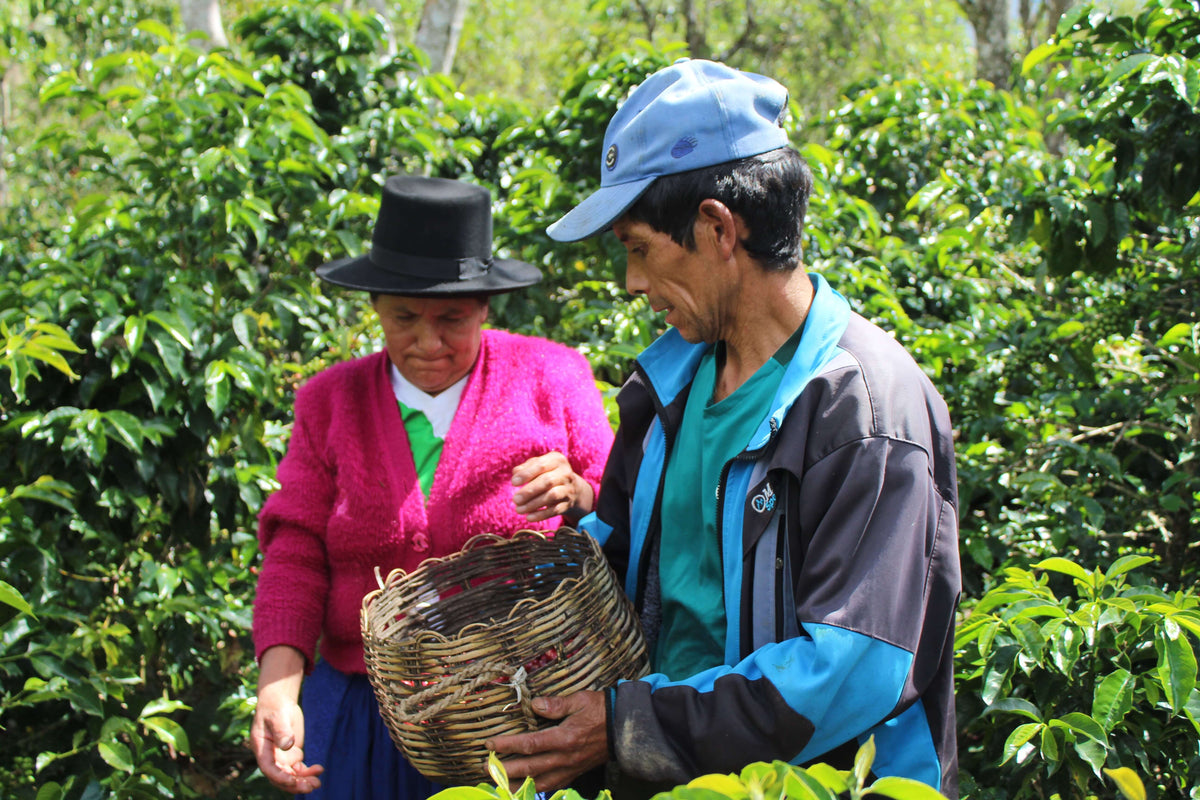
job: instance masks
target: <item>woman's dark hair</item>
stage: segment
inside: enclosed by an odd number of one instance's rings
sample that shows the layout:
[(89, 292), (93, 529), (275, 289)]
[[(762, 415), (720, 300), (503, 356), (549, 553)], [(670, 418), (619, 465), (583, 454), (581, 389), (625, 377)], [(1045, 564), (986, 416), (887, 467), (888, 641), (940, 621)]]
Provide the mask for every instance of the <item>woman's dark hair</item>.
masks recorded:
[(811, 172), (802, 156), (790, 146), (747, 158), (657, 178), (626, 213), (629, 220), (643, 222), (656, 231), (667, 234), (679, 245), (694, 250), (694, 227), (700, 203), (709, 198), (720, 201), (747, 224), (748, 234), (742, 243), (748, 253), (770, 270), (794, 269), (801, 257), (801, 234), (813, 184)]

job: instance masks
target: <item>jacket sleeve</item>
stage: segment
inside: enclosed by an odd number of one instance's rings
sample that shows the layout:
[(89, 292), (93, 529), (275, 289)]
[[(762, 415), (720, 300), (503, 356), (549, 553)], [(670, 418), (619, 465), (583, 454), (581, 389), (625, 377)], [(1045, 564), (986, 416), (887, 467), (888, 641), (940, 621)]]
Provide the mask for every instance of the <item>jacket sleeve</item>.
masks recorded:
[(640, 374), (634, 372), (616, 397), (621, 422), (616, 432), (604, 470), (594, 515), (587, 517), (583, 526), (602, 545), (607, 560), (618, 576), (618, 582), (625, 587), (630, 585), (627, 574), (630, 562), (630, 503), (644, 450), (644, 439), (654, 420), (653, 403), (643, 386)]
[(659, 674), (617, 686), (610, 723), (613, 749), (622, 770), (644, 780), (682, 782), (706, 773), (736, 771), (748, 763), (777, 759), (801, 765), (857, 738), (913, 703), (931, 678), (939, 658), (914, 658), (921, 643), (936, 638), (939, 655), (953, 618), (952, 603), (946, 603), (950, 617), (930, 615), (930, 606), (941, 609), (945, 599), (930, 603), (927, 580), (944, 507), (931, 478), (928, 453), (912, 443), (879, 437), (851, 441), (810, 466), (801, 482), (798, 519), (789, 519), (789, 534), (797, 538), (798, 563), (793, 566), (799, 636), (757, 648), (735, 665), (718, 667), (674, 683)]
[(314, 662), (316, 646), (321, 630), (329, 587), (328, 563), (323, 537), (335, 494), (334, 479), (313, 443), (305, 400), (308, 394), (302, 389), (296, 400), (295, 418), (287, 452), (276, 470), (280, 487), (268, 499), (259, 516), (258, 538), (263, 560), (256, 591), (253, 630), (256, 658), (271, 646), (284, 645), (295, 647), (305, 654), (310, 669)]

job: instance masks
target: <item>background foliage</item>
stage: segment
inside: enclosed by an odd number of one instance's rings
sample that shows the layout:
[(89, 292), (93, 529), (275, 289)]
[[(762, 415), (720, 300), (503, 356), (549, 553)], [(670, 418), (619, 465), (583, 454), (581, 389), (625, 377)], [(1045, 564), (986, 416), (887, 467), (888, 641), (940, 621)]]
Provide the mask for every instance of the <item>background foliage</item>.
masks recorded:
[[(539, 264), (547, 276), (540, 289), (505, 296), (493, 307), (495, 324), (566, 341), (586, 353), (603, 385), (617, 385), (662, 323), (622, 291), (623, 256), (609, 236), (570, 246), (550, 242), (543, 228), (594, 186), (602, 129), (627, 89), (683, 52), (675, 45), (628, 44), (569, 70), (544, 104), (467, 93), (448, 77), (424, 75), (420, 53), (383, 57), (381, 21), (321, 5), (254, 6), (230, 21), (233, 47), (206, 53), (171, 33), (163, 3), (31, 1), (0, 24), (6, 114), (1, 135), (0, 252), (0, 796), (17, 798), (272, 797), (244, 746), (256, 678), (247, 638), (256, 564), (255, 519), (287, 440), (292, 387), (327, 364), (374, 349), (377, 336), (358, 297), (321, 287), (311, 271), (321, 262), (363, 249), (384, 175), (407, 170), (477, 181), (494, 191), (501, 251)], [(941, 386), (957, 425), (964, 575), (959, 647), (960, 764), (967, 796), (985, 798), (1089, 797), (1110, 791), (1105, 770), (1133, 769), (1153, 797), (1200, 797), (1200, 696), (1196, 688), (1200, 407), (1200, 236), (1200, 7), (1192, 0), (1156, 0), (1127, 15), (1082, 7), (1030, 56), (1012, 93), (936, 71), (917, 78), (855, 75), (826, 115), (795, 103), (790, 126), (818, 179), (805, 256), (864, 314), (895, 333)]]

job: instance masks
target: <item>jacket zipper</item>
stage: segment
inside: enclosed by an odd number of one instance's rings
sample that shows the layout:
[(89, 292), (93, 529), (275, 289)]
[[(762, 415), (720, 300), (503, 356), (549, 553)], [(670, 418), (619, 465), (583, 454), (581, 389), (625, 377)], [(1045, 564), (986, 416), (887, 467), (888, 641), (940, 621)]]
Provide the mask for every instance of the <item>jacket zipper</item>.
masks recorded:
[[(650, 562), (649, 554), (658, 544), (661, 527), (661, 502), (666, 473), (666, 467), (673, 449), (674, 431), (670, 425), (666, 409), (659, 396), (658, 390), (641, 365), (635, 360), (634, 369), (641, 377), (654, 408), (654, 416), (661, 424), (662, 434), (664, 438), (664, 453), (662, 466), (645, 537), (638, 558), (637, 595), (634, 599), (635, 609), (640, 613), (643, 609)], [(690, 382), (688, 388), (690, 392)]]
[[(778, 431), (777, 424), (773, 416), (769, 420), (770, 433), (766, 442), (754, 451), (743, 450), (731, 459), (724, 465), (716, 491), (716, 513), (715, 517), (718, 547), (722, 577), (725, 573), (723, 519), (722, 508), (723, 490), (726, 484), (731, 467), (735, 461), (755, 461), (757, 453), (766, 448), (774, 439)], [(743, 518), (745, 512), (743, 507)]]

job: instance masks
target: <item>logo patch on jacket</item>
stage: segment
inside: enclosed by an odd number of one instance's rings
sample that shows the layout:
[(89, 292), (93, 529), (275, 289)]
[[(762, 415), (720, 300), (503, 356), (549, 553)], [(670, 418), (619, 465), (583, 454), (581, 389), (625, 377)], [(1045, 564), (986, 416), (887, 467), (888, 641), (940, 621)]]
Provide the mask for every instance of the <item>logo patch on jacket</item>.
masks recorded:
[(763, 489), (751, 499), (751, 504), (756, 512), (761, 513), (772, 511), (776, 505), (776, 496), (769, 483), (764, 485)]

